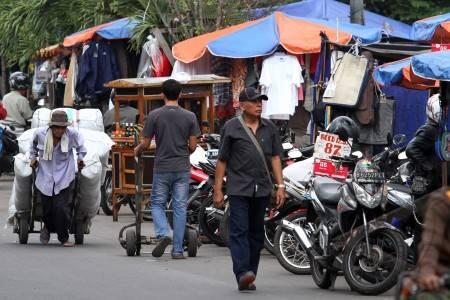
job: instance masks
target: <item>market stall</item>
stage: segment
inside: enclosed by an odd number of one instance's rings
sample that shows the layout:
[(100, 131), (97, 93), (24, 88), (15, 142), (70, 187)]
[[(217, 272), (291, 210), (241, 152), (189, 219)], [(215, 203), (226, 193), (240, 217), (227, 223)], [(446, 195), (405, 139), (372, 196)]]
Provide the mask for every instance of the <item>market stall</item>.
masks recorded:
[[(139, 134), (147, 114), (153, 109), (163, 105), (163, 97), (161, 87), (163, 82), (169, 78), (159, 77), (157, 78), (133, 79), (121, 79), (106, 83), (107, 87), (115, 90), (114, 102), (115, 116), (115, 130), (111, 139), (116, 143), (112, 150), (113, 194), (112, 198), (113, 210), (113, 220), (117, 222), (119, 209), (123, 202), (119, 201), (120, 196), (127, 196), (134, 195), (136, 191), (135, 180), (135, 169), (134, 148), (141, 138)], [(182, 82), (182, 92), (180, 98), (180, 105), (196, 114), (198, 120), (204, 132), (208, 130), (214, 131), (214, 120), (215, 116), (214, 105), (214, 97), (212, 91), (213, 84), (229, 83), (231, 79), (214, 75), (198, 75)], [(120, 112), (119, 107), (121, 102), (135, 103), (139, 111), (139, 120), (138, 125), (132, 124), (120, 124)], [(144, 155), (144, 170), (143, 174), (144, 193), (149, 194), (151, 189), (153, 161), (155, 145), (153, 143)], [(204, 126), (206, 120), (210, 126)]]

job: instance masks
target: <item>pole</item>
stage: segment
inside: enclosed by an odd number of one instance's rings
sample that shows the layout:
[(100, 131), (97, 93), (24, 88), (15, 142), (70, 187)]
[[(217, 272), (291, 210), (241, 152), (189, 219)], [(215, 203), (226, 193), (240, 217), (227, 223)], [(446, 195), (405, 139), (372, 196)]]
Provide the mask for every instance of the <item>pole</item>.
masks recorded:
[(356, 24), (365, 25), (364, 18), (364, 0), (350, 0), (350, 22)]

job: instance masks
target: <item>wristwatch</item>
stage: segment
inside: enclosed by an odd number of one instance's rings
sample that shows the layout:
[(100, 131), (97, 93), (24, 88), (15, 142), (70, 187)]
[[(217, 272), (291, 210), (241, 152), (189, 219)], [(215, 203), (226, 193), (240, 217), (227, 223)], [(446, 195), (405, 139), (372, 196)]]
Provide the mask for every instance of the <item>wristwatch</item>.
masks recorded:
[(283, 184), (275, 184), (275, 186), (277, 189), (281, 188), (285, 188), (285, 185)]

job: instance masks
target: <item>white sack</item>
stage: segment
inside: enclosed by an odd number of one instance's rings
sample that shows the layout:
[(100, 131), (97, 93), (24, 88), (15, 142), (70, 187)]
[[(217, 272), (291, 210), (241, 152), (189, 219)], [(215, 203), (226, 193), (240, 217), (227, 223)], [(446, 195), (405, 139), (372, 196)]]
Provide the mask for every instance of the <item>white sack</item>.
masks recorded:
[(100, 205), (101, 195), (101, 187), (102, 165), (99, 160), (99, 157), (95, 154), (85, 156), (85, 166), (81, 172), (79, 179), (78, 186), (77, 201), (79, 201), (79, 208), (77, 212), (77, 220), (83, 220), (85, 219), (90, 220), (96, 215)]
[(43, 127), (47, 126), (50, 121), (51, 117), (51, 110), (47, 108), (38, 108), (33, 114), (32, 119), (31, 128), (36, 128)]
[(30, 166), (30, 161), (28, 157), (21, 153), (15, 156), (14, 165), (15, 178), (14, 180), (15, 202), (15, 206), (18, 211), (26, 210), (30, 210), (31, 206), (32, 180), (32, 169)]
[(8, 218), (7, 225), (11, 224), (13, 223), (13, 219), (15, 215), (16, 211), (15, 202), (15, 182), (13, 183), (12, 192), (9, 199), (8, 212)]
[(31, 147), (32, 140), (34, 133), (37, 128), (33, 128), (26, 131), (21, 135), (17, 138), (20, 153), (25, 154), (29, 152)]
[(100, 110), (98, 109), (86, 108), (84, 109), (80, 109), (77, 114), (77, 125), (79, 129), (83, 128), (84, 129), (88, 129), (101, 132), (104, 132), (103, 116)]

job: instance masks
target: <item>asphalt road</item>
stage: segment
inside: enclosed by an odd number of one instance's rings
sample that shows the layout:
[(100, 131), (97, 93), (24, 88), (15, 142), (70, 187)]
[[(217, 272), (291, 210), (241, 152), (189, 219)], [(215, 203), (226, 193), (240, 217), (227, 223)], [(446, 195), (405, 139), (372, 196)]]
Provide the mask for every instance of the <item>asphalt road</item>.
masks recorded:
[[(124, 225), (132, 222), (133, 218), (128, 208), (123, 208), (119, 217), (119, 222), (113, 223), (112, 218), (101, 214), (94, 219), (91, 234), (85, 236), (85, 245), (69, 248), (62, 248), (53, 234), (49, 245), (44, 246), (39, 243), (39, 236), (35, 234), (30, 236), (29, 245), (20, 245), (16, 234), (12, 234), (12, 228), (5, 228), (8, 203), (13, 178), (0, 177), (0, 299), (46, 299), (128, 299), (179, 299), (190, 300), (211, 299), (215, 300), (224, 299), (297, 299), (358, 299), (367, 298), (350, 291), (343, 277), (338, 278), (334, 290), (320, 290), (314, 284), (311, 276), (300, 276), (289, 273), (280, 266), (275, 258), (265, 252), (261, 260), (260, 269), (256, 283), (257, 292), (238, 293), (231, 269), (231, 262), (228, 249), (210, 245), (202, 245), (196, 258), (173, 261), (167, 253), (161, 259), (156, 259), (151, 256), (151, 247), (145, 247), (141, 257), (127, 257), (125, 251), (117, 241), (119, 231)], [(392, 299), (392, 291), (380, 297), (370, 297), (370, 299)], [(146, 229), (150, 234), (151, 224), (146, 224)]]

